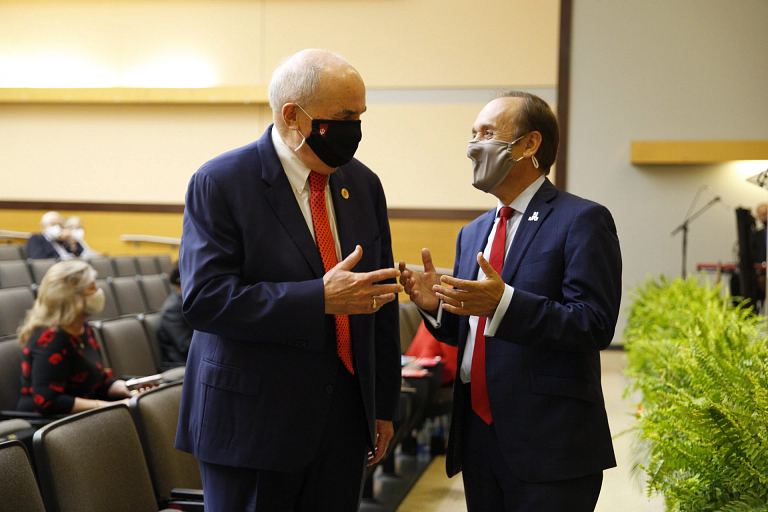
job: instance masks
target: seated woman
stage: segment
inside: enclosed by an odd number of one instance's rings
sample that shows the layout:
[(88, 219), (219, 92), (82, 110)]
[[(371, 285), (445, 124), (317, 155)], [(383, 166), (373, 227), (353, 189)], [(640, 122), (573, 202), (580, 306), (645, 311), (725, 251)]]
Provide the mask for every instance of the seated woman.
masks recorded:
[(130, 396), (124, 380), (114, 380), (107, 375), (101, 363), (99, 349), (90, 327), (86, 323), (87, 316), (100, 313), (104, 306), (104, 292), (95, 285), (96, 272), (85, 261), (69, 260), (54, 264), (47, 272), (42, 280), (34, 306), (27, 313), (26, 319), (18, 331), (20, 343), (24, 346), (22, 365), (22, 388), (17, 410), (53, 414), (65, 414), (79, 412), (101, 406), (104, 401), (128, 400)]

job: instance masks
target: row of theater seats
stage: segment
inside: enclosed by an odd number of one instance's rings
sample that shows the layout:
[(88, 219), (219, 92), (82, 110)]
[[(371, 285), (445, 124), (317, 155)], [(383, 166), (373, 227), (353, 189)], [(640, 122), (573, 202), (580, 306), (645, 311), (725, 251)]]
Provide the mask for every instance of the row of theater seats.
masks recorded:
[[(170, 274), (173, 268), (173, 264), (170, 256), (121, 256), (112, 258), (100, 257), (88, 260), (89, 264), (97, 271), (98, 277), (102, 279), (110, 277), (133, 277), (139, 275), (149, 275)], [(9, 288), (23, 286), (39, 285), (46, 272), (58, 260), (54, 259), (0, 259), (0, 288)], [(15, 246), (0, 246), (0, 248), (15, 247)]]
[[(101, 313), (91, 318), (93, 320), (105, 320), (122, 316), (156, 312), (160, 310), (171, 291), (171, 286), (165, 274), (128, 277), (111, 277), (96, 280), (97, 286), (103, 290), (105, 295), (105, 307)], [(36, 286), (21, 286), (7, 289), (0, 289), (0, 336), (14, 333), (24, 319), (27, 310), (33, 306), (37, 290)]]
[[(197, 459), (173, 448), (181, 395), (181, 382), (161, 386), (132, 397), (129, 407), (119, 403), (68, 416), (52, 422), (33, 432), (31, 444), (15, 440), (0, 442), (0, 509), (18, 512), (74, 512), (104, 510), (115, 512), (155, 512), (162, 510), (203, 511), (202, 486)], [(30, 444), (33, 457), (28, 454)]]
[[(151, 314), (130, 316), (99, 322), (92, 322), (92, 327), (101, 347), (105, 365), (113, 368), (115, 375), (148, 375), (163, 370), (159, 348), (153, 336), (158, 315)], [(450, 389), (441, 386), (441, 366), (437, 366), (429, 375), (422, 378), (404, 378), (400, 402), (399, 419), (395, 421), (395, 437), (381, 463), (386, 473), (395, 474), (394, 449), (402, 441), (404, 446), (409, 442), (412, 430), (419, 427), (426, 418), (443, 414), (450, 409)], [(18, 396), (20, 373), (21, 349), (16, 338), (0, 341), (0, 409), (6, 409), (0, 419), (13, 417), (9, 409), (14, 409)], [(400, 308), (400, 325), (402, 349), (406, 350), (420, 322), (420, 317), (413, 304), (406, 301)], [(369, 499), (373, 497), (373, 466), (367, 470), (364, 497)], [(167, 378), (182, 377), (184, 368), (177, 368), (166, 371)], [(175, 422), (172, 435), (168, 430), (171, 445), (175, 432)], [(2, 422), (0, 422), (0, 437), (2, 437)]]

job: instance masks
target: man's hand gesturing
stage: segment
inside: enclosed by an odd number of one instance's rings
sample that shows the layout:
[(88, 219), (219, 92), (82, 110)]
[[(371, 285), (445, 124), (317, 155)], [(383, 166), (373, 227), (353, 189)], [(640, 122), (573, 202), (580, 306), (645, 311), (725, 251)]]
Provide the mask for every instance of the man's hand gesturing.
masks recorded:
[(414, 271), (406, 268), (406, 262), (401, 260), (399, 267), (401, 273), (400, 282), (403, 286), (405, 291), (409, 296), (412, 302), (424, 310), (432, 314), (436, 314), (440, 303), (440, 299), (436, 297), (433, 287), (440, 284), (439, 277), (432, 261), (429, 249), (425, 248), (421, 252), (424, 269), (424, 272)]
[(365, 314), (374, 313), (383, 305), (395, 299), (397, 293), (403, 291), (403, 287), (397, 284), (373, 284), (388, 279), (395, 279), (400, 276), (400, 271), (395, 268), (382, 269), (365, 273), (355, 273), (350, 270), (361, 260), (363, 252), (359, 244), (347, 258), (340, 262), (323, 276), (325, 300), (325, 313), (337, 315)]

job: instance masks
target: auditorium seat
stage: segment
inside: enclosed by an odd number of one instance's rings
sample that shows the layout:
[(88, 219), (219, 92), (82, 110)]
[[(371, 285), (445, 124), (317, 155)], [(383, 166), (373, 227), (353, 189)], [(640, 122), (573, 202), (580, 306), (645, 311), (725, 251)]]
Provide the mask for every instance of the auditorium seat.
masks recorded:
[(120, 312), (111, 284), (113, 278), (109, 277), (105, 279), (96, 279), (96, 285), (101, 289), (102, 289), (105, 295), (105, 305), (104, 309), (100, 314), (90, 317), (91, 320), (101, 320), (119, 317), (120, 316)]
[(170, 256), (166, 255), (155, 256), (159, 270), (163, 273), (170, 276), (171, 273), (174, 267), (173, 263)]
[(0, 288), (8, 288), (24, 286), (30, 286), (33, 282), (26, 260), (14, 260), (0, 261)]
[(163, 365), (163, 356), (157, 336), (157, 330), (159, 326), (161, 318), (160, 313), (147, 313), (149, 314), (138, 315), (146, 331), (155, 359), (162, 368)]
[(114, 404), (75, 414), (54, 422), (35, 432), (33, 445), (44, 502), (48, 512), (108, 511), (113, 512), (157, 512), (158, 508), (139, 438), (128, 408), (125, 404)]
[(17, 336), (11, 336), (0, 340), (0, 411), (11, 411), (16, 409), (20, 395), (21, 377), (22, 347), (19, 345)]
[(170, 286), (167, 277), (163, 274), (155, 275), (143, 275), (140, 281), (141, 287), (144, 293), (144, 297), (149, 311), (161, 311), (164, 302), (170, 293)]
[(30, 461), (27, 449), (20, 441), (12, 440), (0, 443), (0, 503), (3, 510), (18, 512), (45, 512), (42, 499)]
[(399, 315), (400, 335), (401, 353), (405, 354), (413, 339), (421, 323), (422, 319), (417, 307), (413, 302), (407, 301), (401, 301), (399, 304)]
[(113, 370), (115, 376), (146, 376), (158, 373), (158, 364), (155, 360), (148, 337), (140, 320), (134, 316), (129, 316), (100, 322), (93, 322), (93, 327), (99, 331), (102, 344), (110, 366)]
[(138, 270), (136, 266), (134, 258), (131, 256), (120, 256), (111, 258), (115, 271), (117, 277), (132, 277), (138, 275)]
[(154, 256), (139, 256), (135, 258), (135, 263), (140, 275), (151, 275), (158, 274), (162, 273)]
[(0, 247), (0, 261), (15, 260), (22, 259), (18, 246), (10, 244), (2, 244)]
[(26, 260), (27, 258), (27, 248), (25, 244), (23, 245), (19, 245), (17, 246), (19, 250), (21, 257), (21, 259)]
[(156, 499), (162, 504), (171, 498), (171, 490), (176, 488), (195, 489), (203, 489), (198, 462), (194, 456), (174, 448), (182, 389), (182, 381), (170, 384), (165, 384), (134, 396), (130, 402), (130, 410), (139, 435), (155, 491)]
[(10, 334), (14, 334), (25, 318), (27, 310), (31, 309), (34, 303), (34, 297), (32, 291), (27, 287), (16, 287), (18, 288), (0, 289), (0, 336)]
[(141, 276), (135, 276), (133, 277), (117, 277), (112, 280), (112, 285), (120, 312), (123, 315), (146, 313), (148, 309), (143, 296), (139, 283)]
[(45, 274), (51, 266), (52, 266), (59, 260), (52, 258), (47, 259), (31, 259), (27, 260), (31, 271), (33, 280), (35, 284), (40, 284)]
[(108, 277), (115, 277), (115, 272), (111, 262), (110, 258), (106, 257), (96, 257), (98, 258), (93, 258), (87, 261), (96, 271), (99, 278), (104, 279)]

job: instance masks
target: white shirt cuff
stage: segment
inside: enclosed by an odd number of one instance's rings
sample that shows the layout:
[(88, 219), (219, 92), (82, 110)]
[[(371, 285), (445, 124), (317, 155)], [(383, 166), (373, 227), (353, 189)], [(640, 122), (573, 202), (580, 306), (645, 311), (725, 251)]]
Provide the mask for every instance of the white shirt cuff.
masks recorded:
[(514, 288), (507, 284), (505, 284), (505, 290), (499, 304), (496, 309), (492, 318), (486, 324), (484, 334), (490, 337), (494, 337), (497, 329), (507, 310), (511, 302), (514, 292)]
[(433, 317), (430, 313), (417, 306), (418, 310), (422, 313), (426, 320), (430, 323), (433, 328), (437, 329), (441, 327), (441, 321), (443, 309), (442, 308), (443, 301), (441, 300), (438, 307), (437, 318)]

